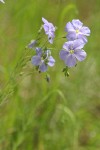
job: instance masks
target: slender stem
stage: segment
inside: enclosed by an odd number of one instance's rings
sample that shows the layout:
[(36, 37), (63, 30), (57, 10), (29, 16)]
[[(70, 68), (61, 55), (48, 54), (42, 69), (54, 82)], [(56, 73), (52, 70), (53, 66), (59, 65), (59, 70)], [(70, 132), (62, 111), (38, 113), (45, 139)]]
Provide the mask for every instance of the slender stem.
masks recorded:
[(45, 46), (48, 41), (48, 38), (41, 47), (41, 49)]

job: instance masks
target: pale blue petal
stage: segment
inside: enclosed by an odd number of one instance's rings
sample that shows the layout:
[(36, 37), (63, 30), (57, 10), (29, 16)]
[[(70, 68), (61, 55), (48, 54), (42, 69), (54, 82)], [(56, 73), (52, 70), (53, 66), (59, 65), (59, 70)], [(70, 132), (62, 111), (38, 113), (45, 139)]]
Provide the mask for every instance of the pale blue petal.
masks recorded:
[(77, 60), (82, 61), (86, 58), (87, 55), (85, 51), (83, 50), (76, 50), (75, 49), (74, 54), (77, 59)]
[(65, 42), (63, 46), (63, 48), (67, 51), (71, 50), (72, 48), (73, 50), (73, 41), (67, 41), (69, 42)]
[(66, 25), (65, 30), (66, 32), (75, 31), (75, 30), (71, 22), (68, 22)]
[(41, 57), (39, 56), (33, 56), (31, 60), (31, 61), (33, 65), (38, 66), (41, 62)]
[(54, 31), (50, 30), (49, 29), (48, 36), (54, 38), (55, 36)]
[(59, 54), (61, 59), (65, 61), (67, 57), (67, 55), (70, 53), (68, 51), (62, 50), (61, 50)]
[(42, 54), (42, 49), (40, 47), (36, 47), (36, 54), (39, 56), (43, 55)]
[(52, 67), (53, 65), (54, 67), (55, 61), (55, 60), (51, 55), (48, 59), (48, 65)]
[(46, 34), (50, 33), (49, 32), (49, 26), (46, 24), (44, 24), (43, 27), (45, 31)]
[(90, 36), (90, 29), (87, 27), (83, 26), (80, 30), (81, 33), (87, 36)]
[(47, 70), (47, 66), (43, 61), (39, 67), (39, 70), (42, 72), (46, 72)]
[(51, 23), (49, 23), (49, 27), (52, 32), (54, 32), (56, 30), (53, 24)]
[(74, 55), (70, 54), (66, 57), (68, 58), (65, 60), (65, 64), (69, 67), (72, 67), (76, 65), (76, 59)]
[(77, 35), (75, 31), (71, 32), (68, 32), (67, 37), (68, 41), (72, 41), (76, 39), (77, 37)]
[(75, 30), (77, 30), (81, 28), (83, 24), (80, 20), (76, 19), (73, 19), (72, 22), (73, 27), (74, 25)]
[(44, 18), (42, 16), (42, 21), (46, 24), (48, 24), (48, 21)]
[(74, 40), (73, 43), (73, 47), (74, 51), (76, 49), (82, 49), (83, 48), (85, 44), (82, 39), (76, 39), (78, 40)]
[(88, 42), (87, 37), (86, 36), (82, 34), (78, 34), (77, 37), (78, 39), (82, 39), (85, 44)]

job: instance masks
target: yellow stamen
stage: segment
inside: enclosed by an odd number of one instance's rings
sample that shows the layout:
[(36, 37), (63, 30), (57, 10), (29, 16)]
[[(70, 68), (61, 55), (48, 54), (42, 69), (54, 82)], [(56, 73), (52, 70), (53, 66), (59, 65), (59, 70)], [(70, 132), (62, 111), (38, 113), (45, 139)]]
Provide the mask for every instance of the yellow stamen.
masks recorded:
[(79, 33), (79, 30), (76, 30), (76, 33)]
[(74, 50), (70, 50), (70, 53), (73, 54), (74, 52)]

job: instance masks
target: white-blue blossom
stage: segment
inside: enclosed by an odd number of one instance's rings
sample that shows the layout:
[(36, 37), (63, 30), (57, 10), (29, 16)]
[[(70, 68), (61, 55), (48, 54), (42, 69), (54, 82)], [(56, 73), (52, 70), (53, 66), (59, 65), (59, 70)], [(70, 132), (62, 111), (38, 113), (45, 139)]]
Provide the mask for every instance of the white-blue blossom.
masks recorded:
[(77, 39), (77, 40), (65, 42), (63, 46), (63, 50), (60, 51), (60, 58), (65, 62), (66, 66), (71, 67), (75, 66), (77, 62), (77, 59), (79, 61), (83, 61), (86, 57), (87, 55), (85, 51), (83, 50), (84, 44), (84, 43), (81, 39)]
[(49, 50), (44, 51), (40, 48), (36, 48), (36, 55), (32, 57), (31, 61), (33, 65), (38, 67), (38, 70), (42, 72), (46, 72), (48, 68), (49, 65), (51, 67), (54, 66), (55, 62), (55, 60), (51, 55), (51, 51)]
[(54, 27), (54, 25), (46, 20), (45, 18), (42, 18), (42, 20), (44, 24), (43, 27), (46, 35), (47, 34), (48, 35), (48, 39), (51, 44), (52, 44), (55, 36), (55, 33), (56, 27)]
[(66, 30), (68, 34), (67, 35), (67, 39), (68, 41), (72, 41), (78, 39), (82, 39), (84, 42), (85, 44), (87, 41), (87, 36), (90, 36), (90, 29), (87, 27), (82, 25), (84, 24), (78, 19), (73, 19), (72, 22), (68, 22), (66, 25), (65, 30)]

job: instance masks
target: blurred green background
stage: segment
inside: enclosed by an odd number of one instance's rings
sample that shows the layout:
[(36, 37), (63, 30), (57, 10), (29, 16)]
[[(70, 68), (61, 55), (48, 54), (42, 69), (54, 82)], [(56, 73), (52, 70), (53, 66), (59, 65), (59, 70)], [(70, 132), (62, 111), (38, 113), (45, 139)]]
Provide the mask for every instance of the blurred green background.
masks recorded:
[[(5, 4), (0, 3), (0, 91), (1, 95), (0, 100), (0, 150), (100, 150), (100, 0), (29, 0), (5, 0)], [(65, 34), (64, 29), (67, 22), (78, 18), (87, 26), (91, 29), (91, 35), (88, 42), (84, 48), (88, 54), (87, 58), (84, 62), (78, 63), (77, 67), (70, 69), (70, 76), (65, 78), (62, 69), (65, 65), (59, 58), (58, 54), (64, 42), (65, 41), (61, 39), (55, 42), (53, 46), (56, 50), (52, 50), (52, 54), (56, 59), (56, 63), (55, 67), (48, 69), (51, 76), (50, 84), (45, 81), (45, 74), (38, 74), (31, 65), (30, 62), (25, 65), (24, 70), (19, 58), (24, 55), (25, 47), (30, 41), (35, 38), (38, 30), (42, 23), (41, 18), (44, 17), (58, 27), (56, 34), (57, 38)], [(17, 71), (15, 67), (18, 63)], [(12, 76), (12, 71), (15, 74)]]

